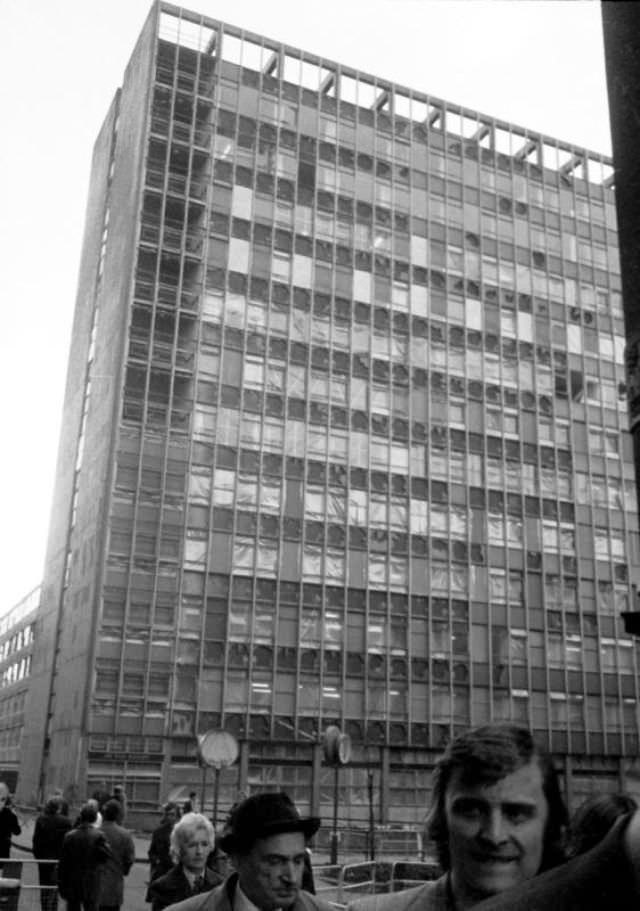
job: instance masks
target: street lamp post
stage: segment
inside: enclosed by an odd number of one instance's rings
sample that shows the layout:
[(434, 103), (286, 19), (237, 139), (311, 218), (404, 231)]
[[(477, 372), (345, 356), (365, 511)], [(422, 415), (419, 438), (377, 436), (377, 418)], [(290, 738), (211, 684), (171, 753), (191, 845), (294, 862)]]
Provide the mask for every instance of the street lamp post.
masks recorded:
[(374, 802), (373, 798), (374, 790), (374, 772), (368, 769), (368, 783), (369, 821), (369, 860), (374, 861), (375, 859), (375, 831), (374, 808)]
[(204, 798), (206, 782), (206, 769), (211, 766), (214, 770), (214, 784), (213, 799), (212, 822), (215, 830), (217, 823), (219, 787), (219, 778), (221, 769), (232, 765), (238, 757), (238, 745), (236, 739), (227, 731), (210, 730), (198, 738), (199, 757), (203, 767), (202, 794), (202, 808), (204, 812)]
[(348, 734), (343, 734), (338, 726), (332, 725), (325, 730), (323, 737), (323, 742), (325, 762), (334, 768), (334, 790), (333, 823), (330, 846), (330, 863), (336, 866), (338, 853), (338, 813), (339, 791), (339, 769), (350, 761), (351, 755), (351, 740)]

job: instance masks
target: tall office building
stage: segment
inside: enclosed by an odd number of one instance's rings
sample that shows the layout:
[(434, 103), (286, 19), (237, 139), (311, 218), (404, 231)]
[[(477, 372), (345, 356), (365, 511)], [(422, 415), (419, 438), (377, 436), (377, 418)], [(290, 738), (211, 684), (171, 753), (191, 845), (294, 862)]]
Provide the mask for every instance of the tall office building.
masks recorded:
[(341, 774), (340, 821), (367, 819), (367, 773), (371, 773), (383, 822), (421, 821), (434, 759), (452, 733), (493, 718), (528, 723), (561, 763), (570, 799), (629, 780), (639, 748), (638, 646), (625, 635), (618, 615), (629, 603), (640, 563), (631, 448), (625, 404), (622, 311), (610, 161), (601, 156), (160, 2), (153, 7), (95, 147), (58, 472), (23, 751), (22, 794), (74, 785), (80, 794), (124, 779), (134, 814), (199, 784), (195, 737), (208, 730), (226, 729), (240, 741), (240, 759), (223, 780), (222, 806), (244, 788), (283, 786), (300, 804), (328, 815), (333, 772), (324, 766), (318, 739), (330, 723), (352, 738), (353, 761)]

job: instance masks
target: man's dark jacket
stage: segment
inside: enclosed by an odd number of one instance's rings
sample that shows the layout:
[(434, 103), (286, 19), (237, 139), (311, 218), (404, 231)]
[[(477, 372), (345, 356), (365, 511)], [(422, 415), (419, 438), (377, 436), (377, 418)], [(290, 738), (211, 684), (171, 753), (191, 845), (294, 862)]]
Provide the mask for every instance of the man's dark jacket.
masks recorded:
[(21, 827), (14, 811), (10, 806), (6, 805), (0, 811), (0, 858), (7, 858), (10, 856), (11, 842), (11, 836), (21, 834)]
[(125, 829), (114, 821), (104, 820), (101, 829), (110, 849), (111, 857), (106, 860), (100, 876), (99, 905), (113, 907), (122, 905), (124, 898), (124, 877), (127, 876), (135, 860), (135, 845), (131, 834)]
[[(171, 911), (232, 911), (234, 894), (239, 877), (234, 873), (212, 891), (199, 895), (194, 896), (171, 906)], [(287, 911), (335, 911), (332, 905), (312, 894), (300, 890), (295, 902)]]
[(65, 836), (73, 826), (68, 816), (57, 813), (55, 814), (42, 814), (36, 819), (32, 843), (33, 853), (36, 858), (49, 859), (56, 859), (60, 857)]
[[(170, 871), (173, 865), (170, 853), (170, 836), (175, 822), (167, 820), (159, 824), (152, 832), (148, 855), (150, 863), (150, 880), (152, 881)], [(150, 901), (149, 897), (145, 900)]]
[(624, 844), (624, 836), (629, 817), (620, 820), (600, 843), (589, 851), (522, 884), (475, 905), (473, 911), (638, 911), (640, 907), (640, 895), (637, 890), (633, 867), (627, 855)]
[(98, 903), (101, 868), (112, 853), (102, 832), (89, 823), (81, 823), (78, 827), (73, 829), (65, 836), (58, 868), (58, 885), (61, 896), (67, 901), (75, 904), (80, 903), (92, 907)]
[[(152, 881), (149, 885), (146, 900), (152, 902), (152, 911), (159, 911), (193, 895), (193, 889), (183, 870), (182, 865), (178, 864), (167, 873)], [(203, 873), (204, 883), (200, 893), (209, 892), (215, 886), (221, 882), (221, 877), (214, 871), (206, 866)]]

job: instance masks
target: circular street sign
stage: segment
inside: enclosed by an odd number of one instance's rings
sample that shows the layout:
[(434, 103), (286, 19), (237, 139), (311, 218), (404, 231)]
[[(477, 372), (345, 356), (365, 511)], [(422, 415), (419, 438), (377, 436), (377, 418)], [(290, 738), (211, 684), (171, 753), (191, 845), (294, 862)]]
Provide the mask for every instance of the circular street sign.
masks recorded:
[(226, 731), (210, 730), (199, 737), (199, 750), (202, 761), (208, 766), (218, 769), (225, 768), (232, 765), (237, 759), (239, 750), (237, 741), (233, 735)]
[(338, 726), (334, 725), (330, 725), (324, 732), (323, 740), (324, 754), (326, 762), (331, 765), (345, 765), (351, 760), (351, 739), (349, 735), (343, 734)]
[(351, 758), (351, 740), (350, 735), (342, 733), (339, 738), (338, 743), (338, 758), (341, 765), (345, 765), (348, 764)]

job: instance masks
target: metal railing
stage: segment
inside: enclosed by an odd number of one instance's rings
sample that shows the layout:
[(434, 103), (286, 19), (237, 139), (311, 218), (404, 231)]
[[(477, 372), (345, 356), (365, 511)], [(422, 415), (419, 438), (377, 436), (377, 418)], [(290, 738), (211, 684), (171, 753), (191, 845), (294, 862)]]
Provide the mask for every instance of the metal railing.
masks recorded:
[[(13, 857), (9, 859), (0, 859), (1, 870), (0, 875), (0, 911), (66, 911), (66, 902), (59, 897), (57, 885), (41, 885), (38, 866), (51, 867), (57, 865), (57, 860), (47, 860), (24, 857)], [(150, 906), (146, 901), (149, 868), (148, 859), (138, 859), (124, 881), (124, 900), (121, 911), (150, 911)], [(28, 851), (27, 847), (20, 847), (19, 851)]]
[[(366, 859), (414, 858), (425, 860), (422, 831), (416, 828), (376, 825), (373, 831), (364, 828), (352, 826), (341, 826), (338, 832), (339, 857), (344, 863), (353, 860), (354, 855), (360, 854)], [(326, 827), (322, 827), (314, 840), (314, 850), (322, 853), (330, 851), (331, 831)]]
[(41, 885), (38, 866), (41, 865), (44, 870), (48, 871), (57, 865), (57, 860), (21, 858), (0, 859), (0, 911), (57, 911), (58, 905), (58, 891), (56, 885)]
[(437, 878), (441, 872), (437, 863), (429, 862), (397, 861), (372, 861), (359, 863), (333, 866), (313, 866), (316, 893), (326, 900), (338, 907), (343, 907), (360, 896), (400, 891)]
[[(341, 865), (314, 865), (313, 870), (316, 893), (331, 904), (340, 909), (360, 896), (399, 891), (437, 877), (440, 872), (437, 864), (411, 861), (374, 861)], [(2, 868), (0, 876), (0, 911), (65, 911), (65, 903), (59, 899), (57, 886), (40, 885), (38, 865), (55, 865), (58, 861), (16, 857), (0, 861)], [(123, 911), (150, 911), (146, 899), (148, 876), (148, 861), (140, 857), (125, 880)]]

